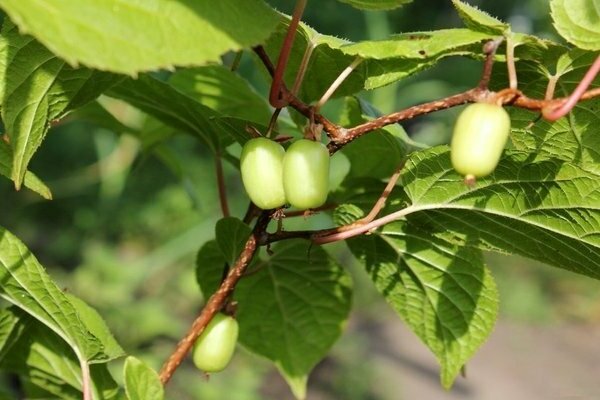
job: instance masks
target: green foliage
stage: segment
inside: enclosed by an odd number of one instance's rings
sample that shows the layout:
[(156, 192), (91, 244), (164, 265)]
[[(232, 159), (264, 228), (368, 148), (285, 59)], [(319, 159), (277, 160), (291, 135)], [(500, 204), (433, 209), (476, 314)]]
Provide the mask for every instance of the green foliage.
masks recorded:
[(164, 399), (164, 390), (157, 373), (143, 362), (135, 357), (130, 356), (125, 360), (124, 373), (124, 378), (126, 394), (129, 400), (160, 400)]
[[(247, 277), (237, 286), (234, 298), (238, 303), (237, 319), (240, 326), (240, 342), (244, 347), (273, 361), (281, 371), (297, 396), (303, 399), (306, 389), (307, 375), (325, 355), (340, 335), (350, 309), (350, 279), (346, 272), (321, 248), (312, 248), (304, 241), (287, 241), (272, 247), (273, 255), (267, 258), (258, 260), (251, 266)], [(223, 268), (232, 247), (236, 245), (238, 255), (243, 245), (242, 236), (249, 234), (243, 224), (232, 219), (219, 221), (216, 241), (209, 242), (202, 247), (197, 257), (197, 279), (205, 296), (212, 294), (217, 288), (222, 275)], [(229, 232), (238, 232), (232, 236)]]
[(406, 4), (411, 2), (413, 0), (350, 0), (338, 0), (345, 3), (349, 4), (356, 8), (368, 10), (387, 10), (399, 7)]
[(367, 272), (378, 290), (402, 318), (437, 357), (442, 367), (441, 380), (444, 387), (449, 388), (462, 368), (492, 331), (498, 312), (498, 295), (492, 276), (483, 263), (483, 257), (480, 250), (439, 239), (408, 224), (399, 222), (388, 225), (375, 235), (349, 240), (348, 244), (353, 253), (366, 267)]
[(37, 0), (25, 3), (19, 0), (1, 0), (0, 6), (22, 30), (31, 34), (54, 53), (72, 65), (82, 64), (94, 68), (133, 75), (139, 72), (177, 66), (201, 65), (219, 60), (219, 56), (228, 51), (241, 49), (262, 42), (271, 32), (278, 20), (277, 14), (261, 0), (248, 0), (240, 3), (234, 0), (225, 0), (217, 2), (186, 0), (175, 1), (157, 0), (132, 2), (120, 0), (85, 1), (61, 0), (50, 3), (43, 0)]
[(19, 189), (27, 171), (27, 165), (38, 148), (47, 132), (49, 123), (61, 117), (69, 111), (81, 106), (95, 98), (118, 80), (115, 75), (83, 68), (75, 69), (56, 56), (31, 37), (19, 34), (16, 26), (9, 21), (5, 21), (2, 26), (0, 42), (0, 79), (3, 83), (0, 87), (0, 103), (2, 107), (2, 119), (9, 138), (12, 151), (12, 168), (11, 177), (15, 182), (15, 186)]
[[(170, 350), (163, 347), (180, 338), (198, 306), (200, 288), (205, 300), (218, 289), (225, 273), (238, 262), (252, 233), (261, 245), (273, 237), (283, 239), (252, 256), (230, 300), (236, 305), (242, 346), (277, 367), (298, 399), (306, 398), (309, 375), (342, 334), (349, 318), (354, 286), (346, 265), (352, 256), (367, 274), (369, 283), (440, 361), (442, 386), (449, 387), (495, 326), (499, 305), (495, 282), (484, 262), (484, 252), (515, 254), (600, 280), (600, 142), (597, 98), (579, 102), (567, 116), (554, 122), (538, 119), (539, 112), (511, 106), (511, 146), (493, 173), (468, 187), (452, 167), (448, 146), (428, 148), (410, 139), (416, 125), (389, 123), (350, 142), (335, 143), (331, 169), (336, 181), (322, 216), (278, 220), (280, 213), (273, 213), (268, 229), (253, 228), (253, 208), (241, 222), (247, 204), (239, 177), (240, 147), (251, 138), (249, 126), (266, 134), (273, 110), (268, 104), (264, 67), (248, 60), (252, 46), (262, 45), (275, 64), (291, 19), (261, 1), (126, 0), (0, 0), (3, 17), (0, 39), (0, 174), (48, 199), (59, 198), (57, 207), (41, 213), (42, 201), (3, 190), (0, 236), (0, 297), (7, 303), (0, 310), (0, 369), (18, 376), (26, 398), (80, 399), (87, 385), (95, 399), (161, 399), (168, 397), (156, 372), (147, 365), (158, 365)], [(506, 46), (514, 46), (519, 90), (531, 98), (566, 97), (572, 92), (597, 57), (600, 16), (592, 1), (551, 0), (553, 24), (572, 47), (513, 31), (510, 25), (461, 0), (451, 1), (463, 27), (436, 26), (433, 22), (411, 32), (351, 42), (300, 24), (284, 76), (285, 85), (291, 90), (308, 47), (314, 47), (297, 99), (307, 104), (302, 115), (289, 107), (273, 127), (273, 136), (298, 136), (309, 119), (307, 109), (351, 63), (357, 67), (333, 94), (334, 99), (317, 111), (339, 126), (339, 135), (382, 116), (368, 90), (387, 88), (385, 100), (393, 102), (398, 86), (405, 105), (446, 95), (446, 87), (415, 95), (407, 91), (419, 71), (442, 78), (469, 63), (481, 69), (482, 47), (489, 39), (505, 39), (496, 55), (491, 90), (507, 88)], [(405, 162), (400, 178), (369, 231), (346, 240), (349, 249), (325, 249), (300, 238), (335, 222), (343, 233), (353, 232), (355, 221), (369, 214), (395, 170)], [(86, 159), (79, 142), (64, 141), (46, 155), (38, 151), (49, 131), (73, 128), (96, 144)], [(62, 262), (48, 262), (47, 242), (64, 231), (84, 249)], [(362, 10), (390, 10), (402, 6), (427, 8), (409, 0), (339, 0)], [(228, 162), (217, 179), (226, 187), (232, 216), (216, 220), (218, 193), (212, 168), (215, 160)], [(113, 380), (108, 363), (126, 355), (111, 331), (149, 364), (131, 356), (124, 361), (122, 386)], [(187, 390), (175, 389), (173, 395), (181, 398), (206, 384), (185, 375)], [(28, 248), (32, 248), (45, 265), (63, 264), (76, 270), (50, 275)], [(64, 153), (82, 154), (78, 166), (60, 163)], [(72, 285), (102, 313), (60, 287)], [(476, 86), (478, 76), (467, 76), (455, 91)], [(188, 255), (200, 247), (196, 261), (196, 284)], [(177, 181), (176, 196), (162, 188)], [(343, 15), (353, 9), (334, 3)], [(176, 225), (189, 230), (176, 237)], [(269, 185), (264, 173), (254, 180)], [(107, 256), (109, 247), (121, 256)], [(0, 398), (12, 396), (0, 388)], [(25, 204), (20, 211), (13, 199)]]
[(552, 0), (550, 3), (554, 25), (562, 37), (579, 48), (589, 50), (596, 50), (600, 49), (600, 45), (598, 40), (600, 37), (600, 29), (597, 22), (600, 18), (600, 12), (595, 1), (579, 0)]

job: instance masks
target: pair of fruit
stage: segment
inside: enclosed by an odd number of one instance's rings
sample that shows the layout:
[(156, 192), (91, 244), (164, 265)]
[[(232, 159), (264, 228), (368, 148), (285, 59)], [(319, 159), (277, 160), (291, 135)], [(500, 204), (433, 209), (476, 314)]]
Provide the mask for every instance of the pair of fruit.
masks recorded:
[(459, 116), (456, 122), (451, 143), (451, 159), (454, 169), (465, 176), (465, 181), (474, 181), (475, 177), (483, 177), (494, 171), (500, 159), (510, 133), (510, 117), (503, 107), (489, 103), (475, 103), (467, 107)]
[(329, 189), (329, 154), (327, 148), (322, 143), (305, 139), (298, 140), (291, 145), (286, 152), (278, 142), (265, 138), (255, 138), (248, 141), (244, 146), (241, 154), (240, 165), (242, 179), (245, 189), (253, 203), (261, 209), (271, 209), (280, 207), (287, 203), (299, 209), (309, 209), (321, 206), (326, 200)]
[(218, 313), (213, 318), (195, 342), (193, 352), (193, 360), (195, 365), (201, 370), (207, 373), (220, 372), (226, 368), (233, 356), (237, 340), (239, 329), (237, 321), (231, 316), (226, 315), (222, 313)]

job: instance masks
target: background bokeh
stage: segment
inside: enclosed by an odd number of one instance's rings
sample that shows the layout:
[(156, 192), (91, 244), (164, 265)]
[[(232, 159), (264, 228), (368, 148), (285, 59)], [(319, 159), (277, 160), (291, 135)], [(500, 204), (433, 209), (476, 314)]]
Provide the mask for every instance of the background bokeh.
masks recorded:
[[(30, 167), (53, 189), (54, 201), (44, 201), (28, 191), (15, 192), (7, 179), (0, 180), (0, 224), (20, 237), (65, 289), (81, 297), (99, 310), (126, 351), (159, 368), (200, 308), (203, 300), (194, 280), (194, 256), (202, 244), (213, 237), (213, 226), (219, 215), (213, 159), (196, 141), (184, 135), (175, 135), (166, 143), (170, 157), (145, 153), (135, 137), (80, 121), (75, 114), (52, 129)], [(449, 393), (440, 388), (435, 360), (378, 296), (342, 244), (332, 246), (337, 257), (355, 277), (354, 310), (347, 330), (328, 358), (319, 365), (309, 381), (309, 399), (510, 399), (598, 398), (600, 369), (600, 284), (593, 280), (520, 258), (491, 255), (487, 259), (501, 290), (501, 316), (495, 332), (467, 368), (467, 379), (461, 378)], [(415, 0), (412, 4), (389, 13), (365, 13), (331, 0), (310, 0), (304, 20), (320, 32), (354, 40), (384, 38), (388, 34), (460, 26), (460, 22), (449, 0)], [(213, 400), (290, 399), (288, 388), (272, 366), (240, 349), (230, 369), (207, 380), (187, 362), (178, 372), (168, 389), (168, 398)], [(372, 93), (361, 93), (385, 113), (455, 93), (476, 84), (480, 63), (456, 58), (443, 61), (435, 68)], [(513, 30), (557, 39), (549, 18), (549, 3), (538, 0), (471, 1), (513, 25)], [(456, 110), (449, 110), (406, 123), (405, 128), (414, 139), (431, 144), (447, 142)], [(247, 203), (237, 171), (226, 163), (227, 188), (233, 215), (242, 216)], [(142, 114), (116, 101), (101, 99), (121, 119), (151, 134), (157, 126)], [(240, 71), (263, 95), (269, 82), (250, 55), (244, 55)], [(13, 392), (18, 385), (11, 376), (0, 376), (0, 388)], [(282, 11), (290, 14), (294, 3), (289, 0), (268, 1)], [(339, 102), (332, 101), (325, 112), (336, 114)]]

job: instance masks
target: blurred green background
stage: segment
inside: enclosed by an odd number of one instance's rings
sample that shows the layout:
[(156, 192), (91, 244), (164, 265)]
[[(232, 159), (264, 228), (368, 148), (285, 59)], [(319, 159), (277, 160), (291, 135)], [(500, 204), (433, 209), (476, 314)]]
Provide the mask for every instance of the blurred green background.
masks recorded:
[[(194, 139), (184, 135), (173, 135), (160, 154), (146, 152), (135, 137), (84, 122), (74, 114), (52, 129), (30, 167), (53, 189), (54, 201), (45, 201), (26, 190), (15, 192), (7, 179), (0, 180), (0, 224), (20, 237), (65, 289), (81, 297), (99, 310), (126, 351), (159, 368), (201, 307), (203, 301), (194, 279), (194, 255), (203, 243), (213, 237), (214, 222), (220, 217), (213, 158)], [(535, 357), (534, 344), (547, 352), (538, 367), (550, 370), (566, 368), (569, 356), (575, 357), (571, 373), (582, 379), (564, 382), (568, 394), (572, 383), (581, 391), (598, 370), (576, 357), (600, 353), (600, 349), (588, 346), (598, 334), (600, 318), (600, 284), (590, 279), (514, 257), (490, 256), (488, 260), (499, 285), (501, 296), (501, 317), (496, 333), (468, 369), (468, 380), (460, 379), (453, 391), (445, 392), (439, 387), (435, 362), (380, 299), (342, 244), (333, 246), (336, 255), (352, 272), (356, 281), (355, 306), (347, 332), (309, 380), (309, 399), (447, 399), (459, 398), (494, 399), (501, 385), (530, 384), (511, 398), (540, 398), (525, 393), (541, 394), (534, 379), (525, 378), (538, 364), (520, 363), (526, 370), (504, 376), (489, 366), (508, 364), (519, 356)], [(304, 20), (320, 32), (354, 40), (383, 38), (389, 34), (461, 26), (449, 0), (422, 0), (389, 13), (364, 13), (332, 0), (309, 1)], [(287, 399), (292, 397), (272, 366), (240, 349), (231, 368), (208, 381), (187, 362), (177, 373), (167, 392), (170, 399)], [(442, 61), (437, 67), (401, 82), (363, 95), (385, 113), (461, 91), (476, 84), (481, 63), (458, 58)], [(513, 25), (513, 30), (556, 39), (549, 17), (549, 4), (541, 0), (471, 1)], [(431, 144), (447, 142), (457, 110), (449, 110), (409, 122), (405, 128), (414, 139)], [(103, 98), (103, 104), (122, 120), (151, 136), (164, 128), (128, 106)], [(237, 171), (226, 162), (227, 188), (233, 215), (243, 216), (247, 202)], [(264, 75), (248, 54), (244, 54), (240, 71), (263, 95), (268, 90)], [(280, 10), (290, 14), (294, 4), (290, 0), (270, 0)], [(588, 351), (577, 348), (553, 353), (559, 343), (575, 346), (579, 337)], [(12, 391), (17, 385), (12, 377), (2, 375), (0, 386)], [(332, 101), (327, 112), (335, 114), (340, 102)]]

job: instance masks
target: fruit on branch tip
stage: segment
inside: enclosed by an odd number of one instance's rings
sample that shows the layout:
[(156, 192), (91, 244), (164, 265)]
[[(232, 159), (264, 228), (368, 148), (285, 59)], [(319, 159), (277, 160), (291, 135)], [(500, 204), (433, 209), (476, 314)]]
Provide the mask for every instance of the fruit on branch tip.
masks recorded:
[(285, 151), (280, 144), (267, 138), (262, 137), (249, 140), (243, 147), (240, 159), (240, 169), (245, 190), (253, 203), (258, 207), (262, 209), (271, 209), (283, 206), (286, 202), (283, 184), (283, 160)]
[(207, 373), (220, 372), (226, 368), (233, 356), (238, 337), (239, 327), (237, 321), (231, 316), (226, 315), (222, 313), (217, 313), (205, 328), (201, 335), (197, 339), (194, 345), (193, 352), (193, 361), (197, 368)]
[(493, 172), (499, 161), (510, 134), (510, 118), (504, 107), (490, 103), (475, 103), (466, 107), (459, 116), (454, 127), (451, 143), (451, 161), (454, 168), (457, 172), (470, 178), (483, 177)]
[(286, 151), (283, 163), (283, 182), (286, 199), (293, 206), (300, 209), (310, 209), (319, 207), (325, 203), (329, 190), (329, 177), (330, 159), (328, 150), (326, 146), (320, 142), (305, 139), (301, 139), (293, 143)]

